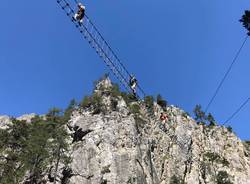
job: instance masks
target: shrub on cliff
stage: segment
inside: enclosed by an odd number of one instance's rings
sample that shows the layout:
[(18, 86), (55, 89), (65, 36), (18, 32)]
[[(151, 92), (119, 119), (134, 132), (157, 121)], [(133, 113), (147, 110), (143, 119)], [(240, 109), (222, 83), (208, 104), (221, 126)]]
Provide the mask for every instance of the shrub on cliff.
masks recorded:
[[(37, 117), (33, 118), (31, 123), (14, 119), (13, 118), (12, 123), (6, 131), (0, 131), (0, 137), (6, 136), (6, 139), (0, 139), (0, 145), (3, 145), (4, 149), (0, 151), (6, 155), (3, 162), (0, 167), (0, 183), (19, 183), (25, 179), (25, 182), (30, 183), (39, 183), (42, 179), (47, 171), (49, 166), (53, 166), (55, 168), (55, 172), (53, 173), (53, 177), (57, 177), (57, 171), (59, 163), (68, 163), (70, 159), (65, 153), (68, 149), (68, 145), (67, 140), (68, 136), (65, 125), (66, 123), (64, 120), (64, 115), (58, 108), (53, 108), (46, 116), (46, 118), (42, 117)], [(27, 176), (27, 172), (29, 175)]]
[(230, 181), (228, 173), (225, 171), (219, 171), (217, 175), (216, 174), (216, 178), (217, 184), (234, 184)]

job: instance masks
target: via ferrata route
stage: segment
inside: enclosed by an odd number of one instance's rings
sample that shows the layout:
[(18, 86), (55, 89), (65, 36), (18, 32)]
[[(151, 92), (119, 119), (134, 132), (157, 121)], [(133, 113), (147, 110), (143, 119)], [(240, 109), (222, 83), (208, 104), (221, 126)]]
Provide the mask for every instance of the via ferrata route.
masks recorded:
[[(57, 0), (57, 2), (67, 15), (78, 30), (84, 37), (99, 56), (101, 58), (102, 58), (105, 63), (112, 72), (114, 75), (123, 86), (126, 90), (128, 92), (132, 92), (133, 94), (135, 90), (131, 89), (130, 79), (132, 76), (125, 67), (121, 61), (101, 34), (93, 23), (90, 19), (85, 13), (84, 15), (83, 22), (81, 23), (74, 19), (75, 12), (70, 3), (66, 0)], [(135, 94), (137, 98), (142, 98), (146, 96), (146, 95), (142, 88), (137, 84), (136, 89), (137, 87), (136, 93), (137, 94)], [(76, 5), (73, 6), (77, 6), (77, 3)]]

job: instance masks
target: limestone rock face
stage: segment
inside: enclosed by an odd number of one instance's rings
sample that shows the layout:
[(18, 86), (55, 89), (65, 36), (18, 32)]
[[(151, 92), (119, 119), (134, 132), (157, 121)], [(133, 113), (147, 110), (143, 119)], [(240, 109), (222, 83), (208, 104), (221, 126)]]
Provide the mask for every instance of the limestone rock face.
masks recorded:
[[(12, 125), (11, 118), (7, 116), (0, 116), (0, 129), (4, 129), (8, 128), (8, 125)], [(21, 116), (15, 119), (22, 121), (27, 121), (25, 122), (30, 123), (32, 119), (33, 118), (37, 115), (33, 113), (31, 114), (26, 114)]]
[(5, 129), (9, 127), (7, 126), (13, 124), (11, 123), (11, 119), (7, 116), (0, 116), (0, 129)]
[[(114, 95), (112, 91), (112, 83), (108, 78), (97, 84), (94, 93), (101, 96), (101, 101), (97, 98), (99, 104), (92, 107), (87, 105), (86, 108), (75, 109), (67, 126), (68, 132), (72, 137), (68, 140), (70, 144), (69, 155), (71, 156), (72, 162), (66, 167), (60, 162), (59, 167), (58, 179), (52, 183), (47, 179), (48, 184), (56, 183), (67, 184), (179, 184), (215, 184), (219, 183), (224, 184), (250, 184), (250, 146), (242, 141), (233, 133), (224, 127), (199, 125), (186, 113), (182, 110), (174, 106), (169, 106), (163, 110), (158, 104), (153, 104), (150, 108), (142, 101), (133, 100), (129, 102), (119, 95)], [(4, 128), (10, 123), (10, 119), (3, 115), (0, 119), (0, 128)], [(165, 122), (162, 122), (159, 117), (164, 110), (168, 117)], [(28, 120), (33, 116), (24, 116), (18, 119)]]
[[(71, 150), (72, 162), (70, 166), (72, 174), (68, 181), (72, 184), (147, 184), (165, 184), (183, 181), (188, 184), (210, 184), (217, 183), (222, 173), (227, 173), (226, 178), (221, 179), (224, 181), (229, 180), (233, 183), (242, 184), (250, 184), (250, 158), (242, 141), (224, 127), (216, 126), (210, 127), (198, 124), (182, 110), (173, 106), (167, 107), (166, 111), (168, 118), (167, 122), (162, 122), (158, 119), (163, 109), (154, 103), (154, 114), (148, 112), (147, 108), (141, 103), (133, 102), (140, 105), (141, 109), (138, 115), (132, 114), (122, 98), (116, 98), (118, 105), (116, 110), (111, 110), (110, 106), (111, 96), (107, 95), (103, 95), (103, 100), (106, 105), (106, 113), (94, 114), (89, 110), (77, 111), (73, 113), (72, 118), (69, 123), (70, 131), (72, 134), (72, 146)], [(101, 94), (101, 89), (99, 85), (95, 92)], [(105, 81), (104, 84), (110, 87), (111, 81)]]
[(16, 119), (22, 121), (27, 121), (25, 122), (30, 123), (32, 119), (33, 118), (37, 115), (33, 113), (31, 114), (26, 114), (19, 117)]

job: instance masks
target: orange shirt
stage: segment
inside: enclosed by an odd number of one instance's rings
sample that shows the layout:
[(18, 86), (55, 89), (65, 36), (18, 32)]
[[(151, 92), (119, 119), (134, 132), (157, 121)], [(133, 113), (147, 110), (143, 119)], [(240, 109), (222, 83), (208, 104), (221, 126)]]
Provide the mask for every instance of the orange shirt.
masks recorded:
[(162, 114), (160, 117), (161, 120), (163, 121), (167, 119), (167, 115)]

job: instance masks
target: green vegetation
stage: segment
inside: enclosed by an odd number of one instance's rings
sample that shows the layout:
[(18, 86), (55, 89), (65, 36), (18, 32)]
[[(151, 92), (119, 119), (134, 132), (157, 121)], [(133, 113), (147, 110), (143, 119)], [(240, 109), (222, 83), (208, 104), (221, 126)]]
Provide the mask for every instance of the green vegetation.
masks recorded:
[(195, 120), (196, 120), (198, 124), (204, 125), (208, 125), (208, 128), (213, 128), (217, 124), (215, 119), (211, 113), (210, 112), (207, 116), (206, 114), (202, 109), (201, 105), (196, 105), (194, 111), (193, 111), (195, 116)]
[(140, 114), (140, 106), (137, 104), (132, 104), (129, 106), (130, 108), (131, 113), (136, 115), (139, 114)]
[(70, 103), (66, 109), (64, 113), (64, 121), (67, 122), (70, 120), (72, 112), (77, 109), (78, 105), (77, 101), (74, 99), (73, 98), (70, 102)]
[(204, 158), (210, 162), (214, 162), (220, 159), (220, 156), (216, 153), (210, 152), (208, 152), (204, 154)]
[(184, 118), (188, 118), (190, 116), (189, 113), (185, 112), (183, 112), (182, 115)]
[(110, 173), (111, 172), (110, 169), (110, 165), (103, 167), (101, 173), (102, 174)]
[(137, 182), (136, 183), (136, 178), (134, 177), (130, 177), (128, 181), (127, 180), (126, 184), (136, 184)]
[(146, 106), (146, 108), (147, 108), (149, 113), (153, 113), (154, 111), (154, 100), (153, 96), (147, 96), (144, 98), (144, 102)]
[(250, 141), (245, 141), (246, 144), (250, 146)]
[(80, 107), (84, 109), (89, 108), (91, 105), (91, 97), (87, 96), (86, 95), (80, 103)]
[(204, 111), (202, 111), (202, 109), (201, 105), (196, 105), (194, 111), (193, 111), (195, 116), (195, 120), (196, 120), (198, 124), (205, 124), (206, 123), (206, 119), (207, 119)]
[(0, 164), (0, 183), (4, 184), (15, 183), (19, 183), (23, 180), (26, 173), (31, 173), (27, 179), (26, 177), (26, 182), (33, 183), (38, 183), (43, 177), (43, 173), (47, 171), (49, 166), (54, 168), (54, 173), (51, 173), (54, 178), (57, 178), (57, 172), (59, 163), (63, 163), (66, 165), (70, 162), (70, 158), (65, 154), (68, 149), (68, 145), (67, 140), (68, 136), (66, 129), (66, 124), (65, 119), (67, 119), (59, 109), (53, 107), (46, 116), (46, 118), (38, 117), (33, 118), (31, 123), (14, 119), (12, 121), (13, 125), (10, 125), (8, 129), (0, 131), (0, 136), (1, 154), (5, 155), (3, 163)]
[(137, 128), (142, 128), (140, 129), (144, 128), (145, 124), (145, 121), (141, 118), (139, 116), (135, 116), (135, 121)]
[[(106, 72), (102, 77), (98, 78), (100, 79), (93, 82), (95, 83), (93, 83), (95, 87), (102, 81), (107, 79), (109, 76), (108, 72), (107, 74)], [(100, 88), (98, 89), (103, 90), (104, 90), (104, 86), (99, 86)]]
[(114, 111), (118, 110), (117, 109), (118, 101), (113, 98), (111, 100), (111, 109)]
[(165, 111), (167, 106), (167, 101), (163, 99), (161, 95), (159, 94), (158, 93), (156, 100), (158, 105), (160, 105)]
[(231, 126), (227, 126), (227, 130), (231, 133), (233, 132), (233, 130)]
[(121, 95), (125, 101), (127, 105), (128, 105), (133, 102), (136, 102), (137, 101), (136, 97), (132, 94), (128, 93), (130, 94), (123, 92), (122, 91)]
[(221, 162), (223, 165), (224, 166), (229, 167), (230, 164), (226, 158), (223, 158), (221, 161)]
[(248, 153), (246, 153), (246, 156), (249, 156), (250, 154), (250, 141), (244, 141), (244, 143), (243, 143)]
[(173, 175), (170, 179), (170, 183), (168, 184), (185, 184), (185, 183), (182, 178), (179, 177), (175, 175)]
[(216, 125), (216, 122), (214, 118), (210, 112), (207, 117), (207, 121), (209, 122), (209, 125), (207, 126), (212, 127)]
[(219, 171), (217, 175), (216, 174), (216, 178), (217, 184), (234, 184), (230, 181), (228, 173), (225, 171)]
[(145, 121), (140, 117), (141, 113), (140, 110), (141, 112), (140, 106), (136, 103), (134, 103), (129, 106), (130, 110), (131, 113), (134, 114), (135, 123), (138, 131), (140, 130), (138, 129), (144, 128), (145, 124)]
[(81, 108), (86, 109), (91, 108), (89, 109), (93, 110), (93, 114), (100, 114), (101, 112), (105, 113), (106, 112), (104, 104), (102, 102), (102, 98), (99, 94), (95, 93), (91, 96), (85, 96), (81, 102), (80, 101), (80, 106)]
[(94, 110), (93, 114), (100, 114), (101, 112), (105, 112), (105, 108), (103, 104), (102, 103), (102, 97), (100, 95), (96, 94), (94, 94), (91, 99), (91, 104)]
[(118, 97), (121, 96), (121, 92), (118, 84), (113, 84), (110, 90), (111, 91), (111, 95), (114, 97)]
[(221, 156), (219, 154), (211, 152), (206, 152), (204, 155), (204, 160), (207, 160), (209, 162), (215, 163), (214, 162), (222, 164), (224, 166), (228, 167), (230, 163), (224, 158), (221, 158)]

